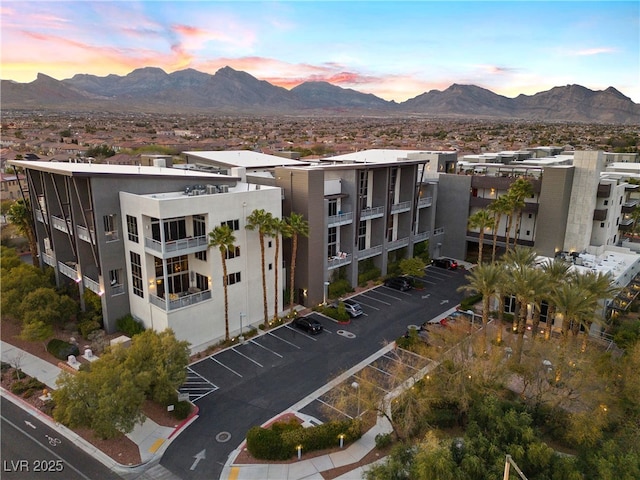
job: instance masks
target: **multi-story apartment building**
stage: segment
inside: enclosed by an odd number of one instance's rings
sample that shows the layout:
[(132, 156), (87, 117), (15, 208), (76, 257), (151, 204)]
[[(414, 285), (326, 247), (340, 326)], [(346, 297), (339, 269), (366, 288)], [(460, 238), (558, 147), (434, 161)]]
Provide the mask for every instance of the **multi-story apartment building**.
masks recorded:
[[(209, 247), (209, 232), (219, 225), (228, 224), (234, 232), (236, 249), (226, 252), (228, 271), (229, 321), (232, 334), (239, 334), (243, 320), (245, 327), (263, 320), (262, 296), (249, 293), (262, 291), (258, 233), (245, 230), (247, 217), (255, 209), (264, 209), (279, 219), (281, 215), (281, 193), (279, 188), (247, 184), (234, 177), (209, 173), (158, 167), (42, 162), (11, 161), (13, 165), (25, 170), (30, 201), (34, 212), (40, 263), (54, 267), (58, 284), (75, 281), (81, 294), (88, 289), (101, 296), (104, 327), (109, 333), (115, 331), (117, 319), (130, 313), (147, 327), (162, 330), (168, 327), (174, 330), (178, 338), (189, 341), (195, 351), (224, 338), (225, 326), (221, 256), (218, 249)], [(267, 285), (274, 285), (275, 268), (272, 260), (267, 269)], [(273, 311), (274, 294), (272, 286), (268, 292), (269, 312)], [(274, 246), (269, 242), (266, 256), (273, 259)]]

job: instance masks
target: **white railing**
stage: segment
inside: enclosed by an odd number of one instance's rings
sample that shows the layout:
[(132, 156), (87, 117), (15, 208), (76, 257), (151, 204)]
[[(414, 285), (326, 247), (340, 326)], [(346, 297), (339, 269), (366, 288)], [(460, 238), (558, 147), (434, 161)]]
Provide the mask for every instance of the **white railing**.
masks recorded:
[(391, 212), (392, 214), (405, 212), (411, 210), (411, 202), (409, 201), (403, 201), (405, 202), (395, 203), (397, 204), (392, 204), (391, 208)]
[(111, 242), (119, 240), (119, 232), (116, 230), (112, 231), (105, 231), (105, 234), (106, 242)]
[(98, 282), (86, 276), (83, 276), (83, 283), (85, 287), (97, 294), (100, 295), (105, 292), (101, 291), (100, 285)]
[(341, 213), (337, 215), (329, 216), (328, 219), (328, 227), (332, 227), (349, 224), (353, 222), (353, 212), (347, 212), (345, 213)]
[(63, 232), (74, 234), (72, 229), (70, 220), (66, 220), (60, 217), (51, 215), (51, 220), (53, 228), (54, 228)]
[(175, 252), (183, 250), (205, 246), (208, 246), (208, 241), (207, 236), (194, 237), (186, 238), (174, 241), (162, 242), (152, 239), (154, 238), (145, 237), (145, 246), (155, 251), (160, 253)]
[(383, 245), (380, 245), (366, 249), (358, 251), (358, 259), (360, 260), (375, 256), (381, 254), (383, 250)]
[(423, 197), (418, 200), (418, 208), (422, 208), (431, 206), (432, 204), (432, 197)]
[(409, 237), (405, 237), (405, 238), (398, 239), (387, 243), (387, 250), (393, 250), (407, 246), (409, 243)]
[(445, 233), (445, 231), (444, 227), (438, 227), (440, 228), (436, 228), (433, 233), (435, 235), (433, 236), (440, 235), (441, 235)]
[(122, 284), (118, 284), (114, 285), (111, 285), (110, 288), (111, 296), (119, 295), (124, 294), (124, 285)]
[(344, 254), (329, 258), (328, 260), (327, 267), (328, 269), (332, 269), (337, 268), (344, 265), (350, 264), (352, 261), (352, 254), (348, 253), (344, 253)]
[(152, 304), (166, 311), (169, 311), (193, 305), (212, 298), (211, 290), (205, 290), (207, 291), (198, 292), (191, 294), (182, 295), (178, 294), (169, 294), (169, 299), (168, 303), (165, 299), (150, 294), (150, 300)]
[(415, 243), (426, 240), (430, 238), (430, 232), (426, 231), (428, 232), (424, 232), (416, 233), (413, 235), (413, 242)]
[(374, 218), (382, 217), (384, 214), (384, 206), (380, 206), (378, 207), (372, 207), (361, 210), (360, 219), (363, 220)]
[(72, 267), (62, 262), (58, 262), (58, 268), (60, 272), (69, 278), (73, 279), (74, 281), (78, 279), (78, 275), (77, 271), (75, 267)]
[(81, 225), (77, 225), (76, 228), (77, 234), (80, 239), (90, 243), (95, 244), (95, 232), (92, 230), (90, 230), (86, 227)]
[(55, 268), (56, 264), (56, 261), (54, 256), (46, 253), (42, 253), (42, 258), (44, 263)]

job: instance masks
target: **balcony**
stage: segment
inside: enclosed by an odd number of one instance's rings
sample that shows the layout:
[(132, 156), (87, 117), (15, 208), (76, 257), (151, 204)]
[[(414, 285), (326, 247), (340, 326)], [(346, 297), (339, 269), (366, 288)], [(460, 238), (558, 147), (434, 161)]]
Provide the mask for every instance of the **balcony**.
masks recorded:
[(83, 285), (88, 289), (99, 295), (101, 295), (104, 293), (101, 288), (99, 283), (96, 281), (86, 276), (83, 276)]
[(365, 220), (370, 219), (379, 218), (384, 216), (384, 206), (377, 207), (371, 207), (361, 210), (360, 216), (360, 220)]
[(405, 237), (405, 238), (398, 239), (387, 243), (387, 250), (389, 251), (394, 250), (405, 247), (409, 244), (409, 237)]
[(36, 209), (35, 212), (36, 220), (42, 223), (48, 223), (48, 219), (47, 217), (43, 215), (42, 211), (38, 209)]
[(431, 197), (423, 197), (418, 199), (418, 208), (422, 208), (429, 207), (432, 205), (433, 198)]
[(433, 233), (435, 235), (433, 236), (442, 235), (446, 232), (445, 231), (444, 227), (439, 227), (441, 228), (436, 228)]
[(632, 213), (638, 205), (639, 204), (639, 200), (633, 199), (622, 204), (622, 208), (621, 210), (623, 214), (625, 214)]
[(120, 295), (125, 293), (124, 286), (123, 284), (115, 284), (109, 286), (110, 295), (113, 296)]
[(358, 260), (362, 260), (368, 258), (381, 254), (383, 250), (383, 246), (382, 245), (378, 245), (367, 249), (361, 250), (358, 251)]
[(416, 243), (427, 240), (430, 238), (430, 232), (426, 231), (427, 232), (423, 232), (415, 233), (413, 236), (413, 242)]
[(353, 222), (353, 212), (347, 212), (345, 213), (340, 213), (336, 215), (329, 216), (327, 223), (328, 227), (335, 227), (350, 224)]
[(76, 269), (77, 264), (75, 263), (69, 262), (69, 264), (61, 262), (58, 262), (58, 269), (62, 274), (75, 281), (78, 281), (79, 277), (78, 273)]
[(169, 294), (169, 298), (168, 302), (163, 298), (158, 297), (154, 295), (150, 295), (150, 300), (152, 304), (166, 311), (170, 311), (194, 305), (212, 298), (211, 290), (206, 290), (206, 291), (191, 293), (185, 292), (178, 294)]
[(598, 184), (597, 191), (597, 198), (606, 198), (610, 197), (611, 191), (611, 184), (606, 183), (608, 184)]
[(392, 204), (391, 209), (391, 213), (394, 214), (402, 213), (407, 212), (411, 210), (411, 202), (409, 201), (403, 201), (405, 202), (395, 203), (397, 204)]
[(179, 253), (186, 254), (198, 251), (205, 251), (208, 247), (208, 240), (207, 236), (200, 236), (196, 237), (191, 237), (163, 243), (152, 238), (145, 237), (145, 247), (155, 253), (160, 253), (164, 255)]
[(593, 215), (593, 221), (602, 221), (606, 220), (607, 216), (607, 209), (595, 209)]
[(54, 255), (52, 254), (44, 253), (44, 251), (41, 255), (42, 259), (45, 264), (55, 268), (56, 266), (56, 260)]
[(69, 233), (73, 234), (73, 230), (71, 226), (71, 222), (70, 219), (64, 219), (58, 216), (53, 216), (52, 214), (51, 218), (52, 226), (56, 229), (65, 233)]
[(327, 269), (331, 270), (351, 263), (352, 261), (352, 254), (344, 252), (338, 252), (338, 255), (329, 258), (327, 264)]
[(95, 233), (93, 229), (90, 230), (86, 227), (79, 225), (76, 226), (76, 231), (79, 239), (95, 245)]

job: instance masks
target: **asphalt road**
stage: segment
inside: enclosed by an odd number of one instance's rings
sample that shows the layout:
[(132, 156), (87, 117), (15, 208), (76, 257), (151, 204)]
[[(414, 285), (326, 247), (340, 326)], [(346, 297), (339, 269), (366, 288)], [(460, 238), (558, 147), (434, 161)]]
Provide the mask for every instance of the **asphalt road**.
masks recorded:
[[(190, 378), (202, 388), (194, 399), (200, 409), (200, 417), (169, 446), (161, 461), (162, 465), (184, 480), (218, 478), (229, 455), (244, 439), (248, 430), (267, 421), (318, 389), (341, 373), (356, 365), (405, 333), (408, 325), (418, 325), (445, 312), (459, 303), (464, 295), (456, 291), (458, 286), (465, 284), (465, 271), (450, 271), (432, 267), (426, 269), (425, 289), (402, 292), (381, 286), (355, 297), (362, 306), (365, 314), (351, 321), (349, 325), (339, 325), (322, 316), (316, 316), (326, 329), (322, 334), (311, 336), (287, 324), (238, 346), (202, 360), (190, 366)], [(338, 329), (354, 335), (340, 335)]]
[(0, 477), (4, 480), (16, 479), (23, 480), (96, 480), (113, 480), (121, 478), (68, 440), (28, 413), (2, 397), (1, 402), (1, 464)]

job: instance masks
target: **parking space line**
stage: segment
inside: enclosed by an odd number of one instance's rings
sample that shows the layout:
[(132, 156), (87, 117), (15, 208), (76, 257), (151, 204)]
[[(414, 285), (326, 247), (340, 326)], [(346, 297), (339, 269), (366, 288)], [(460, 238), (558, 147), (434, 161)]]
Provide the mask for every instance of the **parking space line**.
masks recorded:
[(373, 386), (373, 387), (388, 393), (390, 392), (390, 390), (386, 390), (376, 383), (372, 382), (371, 381), (364, 378), (360, 377), (357, 375), (353, 375), (353, 377), (361, 382), (365, 382)]
[(411, 369), (417, 371), (421, 370), (420, 369), (415, 367), (412, 365), (403, 361), (399, 356), (396, 356), (396, 358), (386, 356), (387, 355), (384, 355), (386, 359), (387, 358), (391, 361), (399, 363), (406, 366)]
[(371, 364), (369, 364), (368, 367), (372, 368), (379, 371), (384, 374), (391, 376), (391, 373), (388, 372), (384, 370), (374, 366)]
[(252, 339), (250, 342), (262, 348), (279, 357), (279, 358), (283, 358), (284, 357), (280, 354), (260, 344), (254, 340)]
[[(365, 294), (360, 294), (363, 296), (368, 299), (382, 303), (386, 305), (391, 305), (391, 303), (386, 302), (382, 300), (377, 299), (373, 297), (371, 297)], [(400, 298), (396, 298), (399, 300), (400, 300)], [(395, 298), (397, 297), (393, 297), (391, 298)]]
[(353, 417), (342, 411), (336, 408), (332, 405), (326, 402), (325, 402), (319, 398), (316, 398), (317, 401), (325, 405), (343, 415), (351, 419), (353, 419)]
[(304, 333), (301, 330), (297, 329), (293, 329), (295, 328), (288, 326), (290, 325), (285, 325), (285, 327), (308, 338), (314, 341), (317, 341), (317, 339)]
[(234, 370), (227, 366), (222, 363), (216, 359), (212, 356), (208, 357), (213, 361), (217, 363), (221, 366), (225, 368), (241, 378), (243, 378), (243, 376)]
[(231, 350), (238, 354), (257, 365), (262, 368), (263, 368), (263, 365), (258, 362), (254, 360), (248, 356), (240, 352), (234, 347)]
[[(367, 303), (366, 303), (359, 301), (360, 304), (372, 309), (373, 309), (379, 312), (380, 308), (374, 306)], [(363, 315), (367, 316), (366, 312), (365, 314), (364, 312)]]
[(268, 332), (267, 334), (284, 342), (298, 349), (301, 349), (301, 347), (282, 338), (276, 335), (271, 332)]

